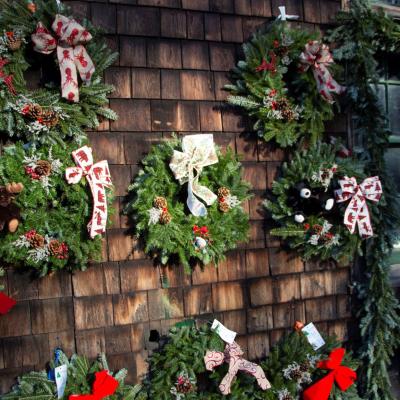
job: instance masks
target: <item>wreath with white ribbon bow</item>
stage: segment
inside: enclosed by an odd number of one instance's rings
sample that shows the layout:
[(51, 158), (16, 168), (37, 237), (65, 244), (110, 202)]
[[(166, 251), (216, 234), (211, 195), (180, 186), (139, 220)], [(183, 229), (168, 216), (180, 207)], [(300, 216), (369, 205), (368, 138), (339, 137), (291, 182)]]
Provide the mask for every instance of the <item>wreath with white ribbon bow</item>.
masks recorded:
[(255, 33), (251, 40), (243, 45), (245, 59), (238, 62), (237, 66), (233, 71), (233, 83), (225, 86), (231, 93), (227, 102), (244, 109), (254, 122), (254, 129), (262, 139), (268, 142), (272, 140), (280, 146), (285, 147), (293, 145), (301, 138), (315, 143), (324, 131), (324, 122), (334, 117), (333, 106), (336, 95), (340, 94), (346, 89), (336, 82), (332, 75), (333, 59), (327, 45), (323, 44), (316, 33), (310, 33), (303, 29), (293, 29), (289, 27), (287, 20), (299, 17), (285, 14), (285, 7), (280, 7), (281, 13), (277, 20), (259, 32)]
[[(0, 233), (0, 257), (2, 261), (17, 266), (32, 269), (42, 276), (48, 273), (62, 269), (74, 270), (78, 269), (85, 270), (89, 261), (99, 260), (101, 253), (101, 236), (90, 237), (87, 226), (92, 217), (93, 197), (89, 185), (83, 180), (80, 184), (69, 185), (65, 177), (66, 169), (73, 164), (71, 153), (75, 149), (75, 145), (70, 145), (65, 148), (58, 145), (35, 147), (19, 143), (14, 146), (6, 147), (0, 161), (0, 185), (6, 185), (14, 182), (23, 184), (23, 190), (15, 198), (15, 204), (20, 208), (20, 222), (16, 231), (11, 233), (4, 229)], [(110, 204), (111, 198), (105, 200)]]
[[(97, 128), (102, 118), (116, 119), (116, 114), (108, 108), (107, 94), (113, 90), (112, 86), (102, 83), (103, 71), (115, 61), (117, 54), (110, 51), (93, 28), (86, 21), (79, 23), (72, 17), (68, 8), (56, 0), (28, 2), (21, 0), (12, 1), (0, 0), (0, 130), (6, 133), (9, 137), (31, 142), (48, 144), (70, 139), (81, 141), (85, 139), (84, 128)], [(31, 89), (32, 85), (39, 88)], [(40, 80), (34, 77), (40, 75)]]
[(154, 146), (142, 162), (143, 168), (129, 189), (131, 197), (126, 206), (126, 213), (132, 217), (137, 235), (143, 243), (145, 252), (163, 264), (182, 263), (186, 268), (195, 263), (207, 264), (211, 262), (218, 263), (227, 251), (235, 248), (238, 242), (246, 241), (249, 227), (248, 218), (242, 207), (242, 203), (249, 198), (248, 184), (241, 179), (241, 165), (234, 154), (228, 149), (224, 154), (214, 144), (212, 134), (184, 136), (182, 140), (174, 139)]
[(352, 259), (360, 243), (360, 238), (366, 238), (374, 235), (369, 214), (369, 207), (374, 207), (381, 197), (382, 189), (378, 177), (364, 179), (362, 164), (343, 152), (338, 151), (338, 147), (322, 143), (318, 143), (308, 149), (295, 153), (291, 162), (283, 164), (282, 171), (282, 176), (273, 183), (272, 190), (273, 197), (264, 203), (279, 227), (271, 230), (271, 234), (282, 237), (290, 248), (296, 249), (304, 259), (315, 258), (322, 261), (331, 258), (340, 261), (348, 261)]

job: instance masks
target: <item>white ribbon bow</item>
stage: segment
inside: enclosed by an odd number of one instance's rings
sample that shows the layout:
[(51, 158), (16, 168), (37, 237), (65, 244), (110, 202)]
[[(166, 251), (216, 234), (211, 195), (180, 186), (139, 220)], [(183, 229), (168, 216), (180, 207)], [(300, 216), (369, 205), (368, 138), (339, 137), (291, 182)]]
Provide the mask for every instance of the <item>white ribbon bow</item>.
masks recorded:
[(195, 195), (206, 202), (206, 204), (210, 206), (216, 201), (217, 197), (211, 190), (204, 186), (199, 185), (198, 180), (203, 168), (206, 166), (214, 164), (218, 162), (218, 160), (212, 134), (193, 135), (185, 136), (182, 140), (182, 152), (174, 150), (173, 156), (169, 165), (175, 177), (181, 185), (188, 182), (188, 190), (187, 205), (191, 213), (196, 216), (207, 216), (207, 210), (205, 205), (198, 200)]
[(291, 19), (297, 19), (300, 17), (297, 15), (292, 15), (286, 14), (286, 7), (284, 6), (279, 6), (278, 9), (279, 7), (280, 15), (276, 18), (279, 20), (285, 21)]
[(350, 178), (346, 177), (342, 180), (339, 180), (340, 190), (335, 191), (336, 201), (339, 202), (344, 202), (351, 199), (346, 209), (344, 217), (344, 223), (351, 233), (355, 232), (356, 225), (358, 225), (359, 235), (364, 238), (371, 237), (373, 234), (371, 219), (366, 200), (377, 202), (379, 201), (383, 192), (381, 183), (378, 176), (366, 178), (359, 186), (354, 176)]
[(84, 146), (72, 152), (72, 155), (77, 165), (76, 167), (70, 167), (66, 169), (66, 179), (69, 184), (77, 184), (84, 175), (91, 189), (93, 200), (93, 209), (91, 221), (88, 224), (88, 229), (91, 238), (104, 233), (106, 229), (107, 219), (107, 201), (105, 189), (107, 187), (112, 187), (111, 178), (107, 161), (105, 160), (98, 162), (94, 164), (93, 159), (92, 150), (89, 146)]

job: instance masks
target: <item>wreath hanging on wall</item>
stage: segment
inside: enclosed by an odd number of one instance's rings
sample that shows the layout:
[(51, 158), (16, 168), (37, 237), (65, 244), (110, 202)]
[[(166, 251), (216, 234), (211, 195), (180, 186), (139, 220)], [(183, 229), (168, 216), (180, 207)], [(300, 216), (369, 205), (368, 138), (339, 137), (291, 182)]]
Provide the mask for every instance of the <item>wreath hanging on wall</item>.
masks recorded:
[(344, 88), (335, 81), (331, 74), (333, 59), (328, 47), (321, 42), (317, 33), (310, 33), (303, 29), (291, 29), (286, 21), (281, 18), (269, 25), (266, 30), (255, 33), (251, 40), (243, 45), (245, 59), (238, 62), (237, 66), (233, 71), (233, 83), (224, 87), (233, 94), (227, 98), (229, 103), (244, 108), (248, 114), (255, 121), (254, 130), (267, 142), (273, 140), (281, 147), (291, 146), (301, 138), (313, 143), (320, 137), (324, 129), (324, 122), (333, 118), (334, 114), (333, 107), (335, 95), (343, 92)]
[[(98, 37), (98, 32), (86, 21), (81, 25), (73, 19), (67, 7), (55, 0), (47, 1), (39, 0), (34, 2), (0, 0), (1, 13), (0, 18), (0, 130), (6, 133), (9, 137), (31, 142), (49, 143), (60, 142), (64, 139), (72, 139), (79, 142), (84, 140), (86, 136), (83, 130), (87, 128), (96, 128), (99, 124), (99, 118), (116, 119), (116, 113), (107, 107), (107, 94), (113, 90), (112, 86), (102, 83), (103, 71), (115, 61), (117, 54), (110, 51)], [(40, 88), (32, 90), (28, 88), (25, 74), (29, 67), (29, 73), (41, 72)]]
[[(323, 143), (318, 143), (308, 149), (294, 153), (292, 161), (282, 166), (282, 176), (273, 183), (272, 192), (275, 198), (264, 203), (280, 227), (271, 230), (271, 234), (284, 238), (289, 247), (295, 249), (306, 259), (317, 257), (321, 260), (332, 258), (338, 260), (348, 261), (352, 259), (361, 242), (359, 235), (367, 237), (372, 236), (372, 226), (365, 227), (366, 219), (358, 221), (353, 212), (353, 203), (358, 196), (357, 188), (363, 190), (364, 185), (368, 185), (370, 178), (363, 181), (363, 164), (357, 161), (352, 157), (338, 157), (338, 149), (334, 146)], [(375, 180), (372, 189), (367, 188), (372, 193), (377, 189), (376, 193), (370, 198), (369, 194), (365, 194), (367, 200), (378, 201), (381, 193), (375, 186)], [(342, 188), (350, 194), (344, 199)], [(359, 214), (367, 213), (369, 209), (362, 209)], [(357, 181), (362, 185), (350, 186)], [(371, 206), (365, 203), (365, 207)]]
[(204, 264), (215, 263), (224, 258), (224, 252), (236, 248), (237, 242), (246, 241), (249, 227), (248, 216), (241, 207), (241, 203), (250, 197), (248, 190), (250, 186), (241, 179), (241, 164), (229, 148), (224, 155), (214, 144), (212, 135), (187, 135), (181, 140), (176, 139), (154, 146), (142, 162), (143, 168), (129, 189), (132, 199), (126, 206), (126, 212), (133, 218), (137, 235), (143, 241), (145, 251), (163, 264), (181, 262), (187, 269), (194, 261)]
[(87, 226), (92, 214), (92, 194), (84, 179), (78, 184), (69, 185), (65, 177), (65, 170), (73, 164), (71, 156), (72, 146), (63, 147), (59, 145), (41, 146), (38, 150), (35, 146), (18, 143), (14, 146), (6, 147), (0, 161), (0, 229), (0, 258), (10, 264), (34, 269), (41, 277), (50, 272), (66, 268), (70, 270), (85, 269), (89, 261), (99, 259), (101, 252), (101, 236), (89, 237)]

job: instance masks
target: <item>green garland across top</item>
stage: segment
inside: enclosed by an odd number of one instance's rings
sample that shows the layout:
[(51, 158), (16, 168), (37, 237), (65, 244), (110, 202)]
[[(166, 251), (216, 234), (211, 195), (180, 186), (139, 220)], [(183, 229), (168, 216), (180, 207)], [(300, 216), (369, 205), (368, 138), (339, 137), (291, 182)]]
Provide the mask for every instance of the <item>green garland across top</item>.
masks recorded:
[[(282, 148), (295, 144), (299, 138), (303, 138), (307, 141), (314, 142), (320, 137), (324, 129), (324, 122), (333, 118), (333, 109), (332, 100), (328, 101), (320, 94), (321, 90), (330, 99), (330, 94), (318, 87), (313, 72), (313, 67), (308, 67), (303, 64), (302, 71), (299, 70), (301, 53), (305, 51), (306, 45), (310, 45), (311, 57), (320, 58), (323, 50), (320, 44), (313, 41), (318, 39), (317, 33), (310, 33), (303, 29), (292, 29), (286, 21), (278, 20), (269, 25), (266, 30), (255, 33), (250, 42), (243, 45), (245, 59), (238, 62), (237, 66), (233, 71), (234, 84), (225, 86), (232, 94), (227, 101), (232, 104), (243, 107), (255, 121), (254, 128), (260, 137), (267, 141), (275, 140)], [(329, 84), (330, 90), (336, 82), (332, 80)], [(332, 64), (330, 59), (325, 65)], [(340, 87), (338, 84), (337, 91), (341, 91)], [(324, 57), (328, 57), (326, 52)], [(315, 49), (311, 49), (315, 45)]]
[(241, 178), (241, 165), (229, 148), (224, 155), (217, 149), (218, 163), (204, 167), (199, 178), (199, 184), (218, 194), (218, 200), (207, 208), (207, 215), (202, 217), (196, 217), (189, 212), (185, 204), (188, 194), (188, 184), (181, 185), (175, 178), (169, 165), (175, 150), (181, 150), (181, 140), (173, 139), (154, 146), (150, 152), (143, 160), (143, 168), (129, 189), (133, 199), (126, 205), (126, 211), (134, 220), (137, 235), (144, 243), (146, 253), (150, 254), (163, 264), (181, 262), (187, 269), (192, 261), (199, 261), (204, 264), (212, 262), (216, 263), (224, 257), (225, 252), (236, 247), (237, 242), (246, 241), (249, 227), (248, 216), (239, 204), (250, 197), (248, 191), (249, 186)]
[(4, 261), (14, 265), (33, 269), (42, 276), (50, 272), (66, 268), (71, 270), (78, 269), (86, 269), (88, 262), (92, 260), (98, 260), (101, 253), (101, 239), (98, 235), (94, 239), (90, 239), (87, 229), (87, 225), (91, 218), (92, 202), (92, 195), (85, 178), (78, 184), (71, 185), (67, 183), (64, 174), (67, 167), (73, 166), (71, 151), (76, 149), (71, 145), (64, 147), (58, 145), (48, 146), (41, 146), (39, 150), (34, 147), (18, 143), (14, 146), (6, 147), (3, 155), (0, 159), (0, 186), (15, 183), (23, 183), (24, 189), (15, 197), (16, 217), (20, 222), (15, 233), (11, 233), (5, 230), (0, 231), (0, 258)]
[[(36, 30), (39, 21), (48, 29), (53, 37), (57, 36), (50, 30), (57, 13), (70, 18), (68, 8), (62, 4), (58, 5), (56, 0), (38, 0), (30, 3), (23, 0), (12, 1), (0, 0), (0, 129), (10, 137), (32, 142), (49, 143), (60, 142), (64, 139), (84, 140), (86, 136), (83, 130), (87, 128), (96, 128), (100, 122), (98, 116), (116, 120), (116, 113), (107, 107), (107, 94), (113, 90), (112, 86), (102, 83), (103, 71), (115, 61), (117, 54), (110, 51), (103, 41), (99, 41), (96, 33), (91, 25), (85, 21), (84, 25), (94, 37), (89, 42), (85, 43), (85, 47), (95, 66), (95, 71), (89, 84), (79, 86), (80, 101), (76, 103), (69, 102), (60, 97), (60, 71), (53, 54), (45, 55), (34, 51), (31, 36)], [(45, 86), (39, 89), (29, 90), (24, 74), (31, 66), (37, 69), (40, 65), (44, 70)]]

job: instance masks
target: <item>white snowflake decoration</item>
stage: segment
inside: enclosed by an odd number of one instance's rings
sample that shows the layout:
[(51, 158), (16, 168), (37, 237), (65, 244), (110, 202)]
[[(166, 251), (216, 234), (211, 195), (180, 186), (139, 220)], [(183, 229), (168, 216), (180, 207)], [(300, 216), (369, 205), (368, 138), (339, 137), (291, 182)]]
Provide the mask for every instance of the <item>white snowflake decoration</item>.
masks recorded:
[(334, 175), (337, 169), (337, 165), (333, 164), (331, 168), (322, 169), (317, 172), (313, 173), (312, 178), (311, 176), (312, 181), (319, 183), (325, 188), (325, 192), (327, 190)]
[(313, 235), (309, 238), (308, 243), (310, 243), (312, 245), (317, 246), (319, 241), (320, 235), (315, 234)]
[(290, 396), (290, 397), (294, 398), (290, 395), (292, 394), (287, 390), (289, 389), (284, 388), (284, 389), (277, 391), (278, 399), (279, 400), (283, 400)]
[(163, 210), (158, 208), (152, 207), (149, 211), (148, 209), (149, 216), (149, 220), (148, 225), (154, 225), (158, 223), (162, 214)]
[(231, 195), (230, 194), (224, 198), (224, 201), (228, 204), (229, 208), (233, 208), (239, 205), (240, 205), (240, 201), (238, 200), (237, 196)]

